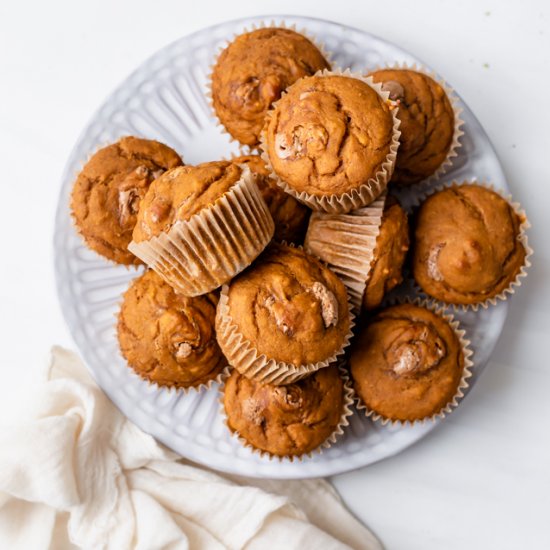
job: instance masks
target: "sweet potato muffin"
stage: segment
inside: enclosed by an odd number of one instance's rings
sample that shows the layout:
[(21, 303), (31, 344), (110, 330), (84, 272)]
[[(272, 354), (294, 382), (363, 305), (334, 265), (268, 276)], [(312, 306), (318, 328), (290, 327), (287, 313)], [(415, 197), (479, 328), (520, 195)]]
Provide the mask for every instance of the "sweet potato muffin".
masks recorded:
[(153, 271), (149, 270), (134, 281), (124, 295), (117, 326), (120, 349), (132, 369), (141, 377), (162, 386), (181, 388), (196, 387), (216, 377), (227, 364), (216, 340), (214, 327), (217, 296), (213, 294), (191, 298), (185, 297), (177, 293)]
[(313, 257), (298, 249), (286, 245), (272, 244), (251, 267), (230, 282), (228, 289), (224, 287), (218, 308), (216, 323), (219, 343), (230, 363), (241, 372), (262, 381), (274, 381), (286, 383), (326, 365), (342, 352), (350, 336), (351, 322), (345, 286), (335, 274)]
[(446, 320), (428, 309), (412, 304), (402, 304), (384, 309), (364, 326), (352, 344), (350, 361), (351, 373), (355, 391), (367, 408), (385, 419), (404, 421), (413, 421), (431, 417), (446, 407), (456, 395), (463, 375), (465, 358), (461, 343), (453, 329)]
[(178, 291), (187, 296), (201, 295), (217, 288), (248, 266), (263, 250), (273, 236), (274, 224), (266, 204), (248, 168), (226, 161), (219, 161), (181, 167), (166, 172), (152, 184), (142, 202), (129, 249), (157, 272)]
[(77, 177), (72, 193), (71, 203), (72, 213), (77, 227), (89, 247), (110, 260), (123, 264), (139, 264), (140, 262), (127, 248), (130, 243), (140, 203), (152, 181), (166, 171), (182, 164), (182, 160), (175, 151), (159, 142), (131, 137), (125, 137), (117, 142), (99, 150), (91, 157)]
[(234, 163), (247, 165), (256, 178), (256, 182), (268, 207), (275, 224), (274, 240), (283, 241), (301, 244), (306, 232), (311, 211), (293, 197), (282, 190), (269, 175), (269, 171), (260, 156), (256, 155), (240, 156), (234, 159)]
[(446, 303), (467, 305), (480, 303), (499, 295), (515, 281), (525, 262), (526, 250), (520, 237), (520, 226), (523, 221), (506, 200), (497, 193), (485, 187), (476, 184), (452, 185), (430, 196), (422, 203), (417, 217), (413, 253), (413, 274), (416, 281), (427, 294)]
[(403, 281), (402, 269), (409, 246), (409, 228), (407, 214), (393, 195), (389, 195), (384, 206), (384, 211), (374, 251), (369, 274), (363, 298), (363, 307), (367, 310), (375, 309), (380, 305), (385, 295)]
[[(377, 197), (384, 188), (393, 168), (392, 146), (396, 147), (398, 131), (394, 131), (394, 121), (390, 104), (379, 95), (376, 90), (360, 79), (342, 75), (320, 75), (304, 78), (292, 85), (270, 113), (266, 123), (265, 149), (274, 173), (279, 177), (284, 188), (315, 209), (342, 212), (363, 206)], [(351, 196), (370, 190), (367, 197), (359, 196), (354, 204), (326, 205), (327, 198), (338, 199), (344, 195)]]
[(289, 29), (277, 28), (263, 28), (237, 36), (220, 54), (212, 73), (212, 99), (214, 108), (219, 119), (229, 133), (242, 144), (256, 147), (259, 143), (259, 137), (264, 124), (265, 114), (273, 102), (278, 100), (285, 89), (300, 78), (313, 74), (318, 70), (329, 68), (329, 64), (315, 45), (303, 35)]
[(314, 450), (323, 444), (335, 431), (340, 423), (344, 410), (344, 384), (336, 366), (330, 366), (292, 384), (280, 386), (259, 383), (249, 379), (234, 369), (225, 383), (223, 400), (228, 426), (254, 448), (279, 457), (301, 456)]
[(239, 166), (227, 161), (205, 162), (196, 166), (184, 166), (168, 171), (156, 180), (142, 201), (140, 210), (133, 235), (133, 241), (140, 242), (149, 239), (167, 230), (179, 221), (186, 221), (205, 208), (209, 207), (225, 194), (241, 178), (242, 170)]
[(433, 175), (446, 158), (452, 145), (455, 126), (455, 113), (443, 87), (426, 74), (409, 69), (381, 69), (370, 74), (376, 82), (381, 83), (386, 90), (390, 92), (390, 98), (399, 102), (397, 115), (401, 122), (400, 148), (392, 181), (401, 184), (413, 184)]

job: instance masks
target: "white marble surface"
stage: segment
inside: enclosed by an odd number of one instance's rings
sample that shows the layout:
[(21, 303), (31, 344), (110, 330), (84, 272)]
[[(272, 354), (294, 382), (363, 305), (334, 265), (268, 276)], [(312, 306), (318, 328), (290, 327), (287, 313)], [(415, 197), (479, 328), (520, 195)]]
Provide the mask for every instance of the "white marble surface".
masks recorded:
[(0, 237), (3, 259), (0, 274), (0, 375), (0, 416), (9, 420), (11, 409), (24, 403), (52, 343), (73, 346), (58, 307), (53, 280), (51, 239), (60, 174), (72, 144), (92, 112), (119, 81), (152, 52), (181, 35), (230, 18), (269, 13), (292, 13), (323, 17), (359, 27), (404, 46), (442, 73), (473, 109), (496, 146), (516, 199), (524, 205), (534, 226), (529, 235), (536, 253), (529, 278), (513, 301), (507, 326), (485, 373), (462, 407), (424, 441), (397, 457), (333, 480), (351, 509), (377, 533), (389, 549), (542, 549), (550, 547), (550, 398), (550, 361), (545, 346), (550, 330), (550, 247), (547, 236), (550, 232), (550, 176), (546, 125), (550, 122), (545, 101), (550, 85), (550, 11), (545, 1), (411, 1), (375, 2), (362, 0), (337, 2), (270, 0), (259, 2), (204, 0), (200, 2), (164, 1), (153, 3), (141, 0), (78, 2), (61, 0), (48, 2), (0, 2), (0, 159), (2, 163)]

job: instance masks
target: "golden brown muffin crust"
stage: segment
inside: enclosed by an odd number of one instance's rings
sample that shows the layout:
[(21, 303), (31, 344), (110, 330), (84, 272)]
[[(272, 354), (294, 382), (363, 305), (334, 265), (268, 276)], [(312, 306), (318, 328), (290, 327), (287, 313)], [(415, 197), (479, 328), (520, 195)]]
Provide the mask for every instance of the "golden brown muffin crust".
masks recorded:
[(212, 97), (215, 110), (220, 120), (230, 134), (241, 143), (252, 146), (258, 145), (266, 113), (272, 103), (280, 98), (282, 92), (298, 79), (330, 66), (321, 53), (305, 36), (288, 29), (276, 28), (264, 28), (240, 35), (222, 52), (217, 61), (212, 74)]
[(390, 151), (393, 133), (393, 118), (388, 104), (369, 85), (358, 79), (344, 76), (314, 76), (305, 78), (294, 84), (277, 104), (267, 122), (267, 150), (270, 162), (276, 174), (296, 191), (318, 196), (347, 193), (364, 185), (380, 171)]
[(169, 229), (176, 221), (186, 221), (203, 209), (209, 207), (225, 194), (241, 178), (242, 170), (235, 164), (225, 161), (214, 161), (192, 166), (183, 166), (166, 172), (151, 185), (142, 202), (133, 235), (134, 241), (139, 242), (150, 239)]
[(269, 177), (269, 172), (263, 160), (257, 155), (249, 155), (235, 158), (234, 162), (238, 164), (244, 164), (248, 166), (255, 177), (258, 186), (273, 218), (275, 226), (274, 240), (283, 241), (299, 244), (303, 241), (306, 232), (311, 210), (302, 204), (293, 197), (282, 190), (273, 179)]
[(409, 246), (409, 227), (406, 213), (393, 195), (389, 195), (386, 201), (382, 219), (367, 283), (363, 298), (363, 305), (366, 310), (376, 309), (382, 302), (385, 295), (403, 281), (402, 269)]
[(405, 421), (419, 420), (436, 414), (452, 400), (457, 391), (464, 370), (464, 354), (459, 340), (452, 328), (444, 319), (425, 308), (410, 304), (404, 304), (384, 309), (364, 327), (353, 342), (350, 360), (351, 372), (355, 390), (368, 408), (388, 419)]
[(253, 266), (234, 279), (229, 286), (228, 298), (229, 314), (239, 331), (259, 352), (269, 358), (299, 366), (326, 360), (340, 350), (350, 329), (350, 318), (345, 287), (335, 274), (313, 257), (298, 249), (278, 244), (272, 244)]
[(400, 128), (401, 132), (399, 152), (392, 181), (401, 184), (410, 184), (415, 183), (432, 175), (446, 158), (453, 140), (455, 120), (453, 108), (443, 88), (434, 80), (425, 74), (411, 70), (401, 69), (382, 69), (370, 74), (376, 82), (380, 82), (386, 90), (390, 92), (390, 98), (399, 102), (397, 115), (401, 122)]
[(276, 386), (258, 383), (243, 376), (234, 370), (225, 383), (224, 392), (224, 404), (228, 424), (231, 430), (236, 432), (254, 447), (277, 456), (298, 456), (313, 451), (334, 433), (340, 422), (344, 405), (344, 384), (335, 365), (320, 370), (297, 382), (283, 386)]
[(94, 154), (86, 164), (78, 176), (72, 192), (71, 205), (73, 215), (76, 225), (89, 247), (109, 259), (121, 264), (137, 264), (141, 263), (127, 248), (132, 236), (140, 203), (152, 181), (166, 171), (182, 164), (182, 160), (176, 152), (159, 142), (131, 137), (125, 137), (115, 143), (101, 149)]
[(449, 187), (432, 195), (421, 205), (416, 224), (413, 257), (413, 274), (416, 281), (428, 295), (448, 303), (459, 304), (474, 304), (499, 295), (514, 281), (525, 261), (525, 248), (518, 238), (522, 221), (505, 199), (490, 189), (474, 184)]
[(189, 298), (177, 293), (153, 271), (148, 271), (134, 281), (124, 295), (118, 321), (118, 338), (122, 354), (134, 370), (143, 378), (160, 385), (185, 388), (199, 385), (216, 377), (227, 364), (226, 360), (217, 344), (214, 327), (217, 296), (213, 293), (199, 297)]

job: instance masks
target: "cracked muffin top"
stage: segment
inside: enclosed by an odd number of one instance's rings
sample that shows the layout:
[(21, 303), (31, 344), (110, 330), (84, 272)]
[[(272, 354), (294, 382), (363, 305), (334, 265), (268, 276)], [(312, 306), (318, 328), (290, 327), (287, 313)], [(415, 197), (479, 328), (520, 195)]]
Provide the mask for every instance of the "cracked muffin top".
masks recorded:
[(500, 294), (513, 283), (525, 262), (526, 249), (519, 238), (522, 220), (507, 201), (494, 191), (476, 184), (452, 185), (428, 197), (421, 206), (417, 217), (413, 255), (413, 274), (416, 281), (427, 294), (447, 303), (468, 305), (479, 303)]
[(297, 193), (305, 192), (313, 196), (340, 195), (363, 186), (380, 171), (390, 152), (393, 134), (393, 117), (388, 103), (371, 87), (361, 80), (349, 76), (309, 76), (294, 84), (275, 106), (266, 123), (266, 145), (269, 159), (275, 173)]
[(408, 69), (384, 69), (370, 73), (375, 82), (379, 82), (390, 94), (391, 99), (398, 102), (397, 115), (401, 122), (400, 146), (392, 181), (401, 184), (413, 184), (431, 176), (445, 160), (452, 144), (455, 124), (455, 115), (451, 104), (442, 86), (425, 74)]
[(228, 313), (239, 332), (262, 354), (268, 358), (298, 366), (324, 361), (340, 351), (350, 330), (350, 317), (345, 286), (335, 274), (313, 257), (307, 254), (303, 250), (280, 244), (272, 244), (251, 267), (230, 282), (228, 293)]
[(154, 181), (142, 201), (132, 239), (136, 242), (148, 240), (171, 228), (177, 221), (186, 221), (203, 209), (212, 205), (227, 192), (236, 183), (241, 179), (242, 169), (237, 165), (227, 161), (215, 161), (192, 166), (183, 166), (170, 170)]
[(212, 99), (214, 108), (218, 117), (230, 135), (243, 144), (257, 147), (266, 114), (272, 103), (280, 98), (282, 92), (298, 79), (330, 66), (315, 45), (304, 36), (292, 30), (280, 28), (263, 28), (237, 36), (221, 53), (214, 67), (212, 75)]
[(405, 421), (419, 420), (437, 414), (451, 401), (457, 392), (464, 370), (464, 355), (461, 344), (455, 332), (446, 320), (426, 308), (411, 304), (401, 304), (383, 310), (364, 326), (353, 342), (350, 357), (351, 374), (355, 390), (365, 405), (371, 410), (387, 419)]
[(274, 240), (283, 241), (299, 244), (303, 241), (306, 232), (311, 210), (302, 204), (289, 194), (283, 191), (269, 175), (269, 171), (259, 155), (249, 155), (236, 158), (232, 162), (247, 165), (255, 177), (258, 186), (273, 218), (275, 226)]
[(367, 310), (375, 309), (380, 305), (385, 295), (403, 281), (402, 269), (409, 246), (409, 227), (406, 213), (393, 195), (389, 195), (386, 200), (378, 237), (377, 237), (369, 274), (363, 298), (363, 307)]
[(335, 365), (320, 370), (297, 382), (281, 386), (262, 384), (249, 379), (233, 370), (224, 387), (224, 406), (229, 428), (237, 433), (255, 448), (277, 456), (299, 456), (313, 451), (325, 442), (337, 429), (344, 411), (344, 384)]
[(89, 247), (105, 257), (118, 263), (130, 265), (141, 263), (127, 248), (131, 240), (140, 203), (153, 180), (166, 171), (182, 164), (182, 160), (176, 152), (159, 142), (131, 137), (124, 137), (117, 142), (99, 150), (91, 157), (77, 177), (72, 193), (71, 202), (72, 214), (78, 228)]
[(143, 378), (158, 385), (182, 388), (195, 387), (216, 377), (227, 364), (225, 359), (217, 343), (215, 333), (215, 313), (218, 297), (213, 293), (202, 296), (190, 298), (177, 293), (154, 272), (150, 270), (134, 280), (124, 295), (117, 326), (118, 336), (121, 352), (135, 372)]

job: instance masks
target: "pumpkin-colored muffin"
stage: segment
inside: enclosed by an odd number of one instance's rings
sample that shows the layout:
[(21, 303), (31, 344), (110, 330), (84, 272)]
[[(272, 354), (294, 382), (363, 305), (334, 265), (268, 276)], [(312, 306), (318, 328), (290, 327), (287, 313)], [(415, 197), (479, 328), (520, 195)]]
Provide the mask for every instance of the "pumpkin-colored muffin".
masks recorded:
[(108, 259), (121, 264), (137, 264), (141, 263), (127, 248), (131, 240), (141, 201), (153, 180), (168, 170), (182, 164), (180, 156), (170, 148), (156, 141), (129, 137), (124, 137), (117, 142), (98, 150), (90, 159), (79, 174), (74, 185), (71, 198), (72, 213), (77, 227), (89, 247)]
[(223, 400), (228, 426), (232, 432), (236, 433), (255, 449), (280, 457), (297, 457), (311, 452), (318, 448), (334, 434), (340, 424), (344, 413), (345, 391), (344, 383), (336, 366), (330, 366), (290, 385), (278, 386), (264, 384), (251, 380), (234, 370), (225, 382)]
[(269, 171), (259, 155), (249, 155), (235, 158), (234, 163), (247, 165), (256, 178), (256, 182), (269, 209), (275, 225), (274, 239), (278, 241), (284, 241), (298, 244), (302, 243), (306, 232), (311, 211), (290, 195), (282, 190), (269, 175)]
[(274, 230), (273, 220), (257, 186), (248, 169), (226, 160), (181, 167), (166, 172), (153, 183), (142, 201), (129, 249), (162, 276), (167, 282), (184, 295), (194, 296), (206, 293), (216, 289), (252, 263), (270, 241)]
[(316, 46), (304, 36), (290, 29), (278, 28), (262, 28), (238, 36), (222, 51), (213, 69), (211, 86), (213, 106), (219, 119), (230, 135), (243, 144), (254, 147), (258, 145), (266, 113), (272, 103), (278, 100), (284, 90), (298, 79), (330, 66)]
[(379, 82), (390, 94), (390, 98), (398, 102), (397, 116), (401, 122), (400, 148), (392, 181), (401, 184), (413, 184), (433, 175), (446, 159), (452, 145), (455, 129), (455, 112), (443, 87), (428, 75), (413, 70), (397, 69), (382, 69), (370, 73), (375, 82)]
[(446, 320), (426, 308), (411, 304), (402, 304), (384, 309), (364, 326), (353, 342), (350, 359), (351, 373), (355, 391), (367, 409), (386, 419), (402, 421), (414, 421), (432, 417), (447, 407), (457, 394), (464, 372), (465, 357), (461, 343), (455, 332)]
[(342, 352), (350, 337), (351, 323), (345, 286), (333, 272), (303, 250), (280, 244), (272, 244), (250, 268), (231, 281), (228, 287), (223, 288), (217, 315), (217, 326), (218, 340), (231, 365), (243, 373), (260, 381), (287, 383), (325, 366)]
[(197, 387), (215, 378), (227, 364), (225, 359), (217, 343), (214, 329), (217, 298), (215, 294), (189, 298), (177, 293), (153, 271), (149, 270), (134, 281), (124, 295), (117, 326), (120, 348), (130, 367), (141, 377), (160, 386), (183, 388)]
[(270, 113), (266, 123), (265, 150), (273, 170), (285, 190), (315, 209), (336, 213), (346, 212), (370, 203), (384, 190), (393, 170), (399, 132), (395, 129), (391, 105), (372, 87), (364, 81), (350, 76), (329, 74), (306, 77), (292, 85)]
[(508, 202), (493, 190), (476, 184), (452, 185), (429, 196), (422, 204), (417, 217), (413, 253), (413, 274), (416, 281), (427, 294), (446, 303), (461, 305), (478, 304), (500, 295), (514, 283), (525, 263), (526, 251), (521, 235), (520, 227), (523, 221)]
[(393, 195), (389, 195), (385, 203), (383, 215), (374, 251), (368, 278), (363, 296), (363, 307), (367, 310), (375, 309), (381, 304), (385, 295), (401, 283), (403, 279), (402, 272), (404, 262), (409, 246), (409, 228), (407, 214)]

